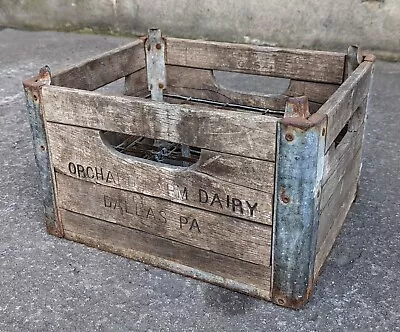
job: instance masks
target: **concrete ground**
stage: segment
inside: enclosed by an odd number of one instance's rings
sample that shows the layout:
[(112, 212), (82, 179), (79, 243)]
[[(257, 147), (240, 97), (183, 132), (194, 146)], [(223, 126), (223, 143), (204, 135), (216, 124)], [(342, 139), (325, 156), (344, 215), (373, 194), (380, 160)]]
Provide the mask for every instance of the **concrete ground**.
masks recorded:
[(304, 310), (294, 311), (149, 266), (46, 234), (44, 226), (38, 178), (24, 103), (21, 80), (36, 73), (45, 64), (56, 69), (126, 43), (127, 39), (51, 32), (25, 32), (6, 29), (0, 31), (0, 291), (0, 331), (396, 331), (400, 329), (400, 207), (398, 190), (400, 186), (400, 121), (398, 107), (400, 96), (400, 63), (377, 62), (369, 107), (360, 196), (352, 208), (343, 230), (323, 271), (311, 300)]

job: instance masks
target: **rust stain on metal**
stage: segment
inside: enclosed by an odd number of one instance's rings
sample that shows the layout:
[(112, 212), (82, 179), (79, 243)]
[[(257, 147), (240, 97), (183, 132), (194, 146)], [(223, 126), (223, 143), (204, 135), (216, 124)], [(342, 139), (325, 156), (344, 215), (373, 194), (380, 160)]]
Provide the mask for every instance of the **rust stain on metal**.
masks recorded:
[(289, 142), (293, 141), (294, 139), (294, 137), (292, 133), (288, 133), (285, 135), (285, 139)]
[(298, 118), (293, 117), (289, 117), (281, 119), (280, 121), (283, 126), (290, 126), (299, 129), (303, 131), (307, 131), (309, 129), (317, 126), (321, 124), (325, 121), (326, 121), (327, 116), (324, 114), (314, 113), (307, 119), (298, 117)]
[(283, 203), (284, 202), (286, 204), (288, 204), (290, 201), (290, 199), (286, 192), (286, 188), (285, 187), (281, 187), (281, 192), (280, 196)]
[(296, 298), (292, 298), (288, 296), (285, 292), (279, 289), (274, 289), (273, 287), (272, 292), (273, 296), (272, 301), (278, 305), (293, 309), (302, 309), (307, 303), (311, 295), (314, 285), (314, 280), (313, 280), (308, 287), (304, 296)]
[(286, 118), (291, 117), (308, 118), (310, 115), (308, 98), (305, 96), (301, 96), (297, 97), (289, 97), (286, 102), (285, 110), (285, 114), (284, 117)]

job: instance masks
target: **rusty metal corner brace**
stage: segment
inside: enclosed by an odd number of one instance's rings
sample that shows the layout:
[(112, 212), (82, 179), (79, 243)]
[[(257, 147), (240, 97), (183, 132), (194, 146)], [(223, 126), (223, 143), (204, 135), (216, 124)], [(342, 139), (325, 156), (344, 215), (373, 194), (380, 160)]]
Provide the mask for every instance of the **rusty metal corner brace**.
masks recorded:
[[(324, 162), (324, 155), (326, 128), (326, 121), (321, 119), (314, 122), (300, 117), (283, 119), (278, 123), (276, 171), (274, 199), (274, 219), (273, 224), (274, 230), (272, 263), (273, 269), (272, 290), (272, 301), (279, 305), (292, 308), (300, 308), (308, 301), (313, 285), (316, 243), (319, 219), (319, 205)], [(295, 121), (287, 121), (297, 119), (300, 126), (297, 126)], [(305, 120), (310, 126), (301, 125)]]
[(34, 152), (40, 180), (40, 186), (44, 196), (44, 209), (47, 231), (51, 234), (59, 237), (63, 237), (63, 230), (57, 216), (55, 202), (54, 191), (52, 181), (52, 175), (49, 156), (47, 139), (45, 129), (41, 105), (41, 86), (51, 84), (51, 75), (49, 66), (41, 68), (38, 76), (24, 81), (23, 83), (26, 100), (26, 104), (33, 141)]

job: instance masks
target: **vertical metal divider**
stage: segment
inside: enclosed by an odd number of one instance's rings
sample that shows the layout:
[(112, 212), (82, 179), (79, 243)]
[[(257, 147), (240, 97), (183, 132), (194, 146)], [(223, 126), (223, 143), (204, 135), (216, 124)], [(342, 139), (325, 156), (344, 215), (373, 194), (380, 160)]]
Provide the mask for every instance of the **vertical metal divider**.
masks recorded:
[[(146, 63), (148, 87), (151, 94), (151, 99), (155, 101), (163, 101), (163, 92), (167, 86), (166, 63), (165, 64), (166, 48), (166, 43), (162, 36), (161, 30), (157, 28), (152, 28), (148, 30), (148, 36), (145, 43)], [(181, 144), (182, 157), (190, 157), (190, 149), (188, 145)], [(166, 145), (164, 141), (160, 140), (155, 140), (153, 145), (162, 148)], [(183, 166), (189, 166), (189, 162), (183, 162)]]

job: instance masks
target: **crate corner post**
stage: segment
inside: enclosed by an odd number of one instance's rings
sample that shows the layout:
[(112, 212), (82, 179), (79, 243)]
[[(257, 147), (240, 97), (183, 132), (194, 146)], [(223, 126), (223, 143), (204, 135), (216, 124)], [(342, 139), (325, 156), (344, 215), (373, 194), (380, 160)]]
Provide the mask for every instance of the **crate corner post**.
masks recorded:
[(321, 193), (321, 185), (324, 163), (324, 155), (326, 131), (326, 118), (317, 114), (309, 115), (307, 98), (303, 97), (289, 98), (286, 105), (285, 116), (282, 120), (278, 122), (274, 202), (271, 294), (273, 302), (279, 305), (296, 309), (303, 307), (307, 302), (311, 294), (314, 282), (314, 267), (319, 216), (319, 205)]
[(43, 197), (44, 215), (47, 232), (58, 237), (63, 237), (63, 230), (57, 214), (55, 202), (54, 190), (52, 176), (53, 178), (50, 162), (49, 151), (41, 102), (42, 96), (42, 86), (51, 84), (51, 75), (49, 66), (44, 66), (39, 72), (38, 76), (22, 81), (25, 94), (27, 111), (33, 142), (34, 153), (39, 175), (39, 179), (40, 187)]

